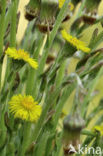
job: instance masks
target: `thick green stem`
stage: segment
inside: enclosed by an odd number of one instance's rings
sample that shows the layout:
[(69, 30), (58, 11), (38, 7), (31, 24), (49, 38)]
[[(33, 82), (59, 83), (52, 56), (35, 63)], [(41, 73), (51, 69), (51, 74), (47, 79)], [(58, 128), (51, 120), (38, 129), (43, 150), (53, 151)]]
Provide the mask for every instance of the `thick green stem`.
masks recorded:
[[(0, 24), (0, 58), (3, 52), (4, 36), (5, 30), (4, 28), (5, 24), (5, 19), (6, 5), (6, 0), (2, 0), (1, 3), (1, 11)], [(2, 66), (0, 62), (0, 64), (0, 89), (1, 87), (1, 78)]]
[[(50, 135), (48, 132), (45, 132), (42, 136), (40, 140), (38, 148), (36, 154), (36, 156), (45, 156), (45, 152), (47, 147), (46, 148), (47, 144), (47, 141)], [(35, 153), (34, 154), (35, 156)]]
[(1, 137), (0, 142), (0, 147), (2, 150), (2, 148), (5, 143), (7, 132), (7, 131), (4, 121), (4, 114), (5, 114), (3, 109), (1, 114), (0, 112), (1, 115), (0, 120), (0, 128), (1, 132), (0, 139)]
[[(56, 77), (55, 82), (55, 84), (56, 88), (60, 87), (61, 84), (65, 73), (66, 61), (67, 60), (64, 60), (61, 65)], [(54, 102), (53, 106), (55, 109), (56, 101), (58, 97), (57, 97)], [(52, 107), (52, 109), (53, 109), (53, 108)]]
[(12, 47), (16, 47), (16, 38), (17, 24), (17, 12), (18, 4), (18, 0), (14, 0), (13, 2), (12, 0), (13, 6), (12, 11), (11, 22), (11, 26), (10, 39), (10, 46)]
[(33, 84), (34, 86), (35, 77), (34, 79), (35, 71), (34, 69), (30, 69), (29, 67), (29, 73), (27, 78), (26, 89), (26, 94), (29, 95), (33, 94), (32, 92)]
[(60, 151), (62, 148), (62, 143), (63, 131), (62, 131), (59, 138), (57, 140), (57, 150), (55, 154), (53, 155), (55, 156), (59, 156), (60, 155)]
[(55, 84), (57, 88), (60, 86), (63, 79), (65, 73), (66, 61), (67, 60), (64, 60), (61, 65), (56, 78), (55, 83)]
[(2, 7), (1, 12), (0, 25), (0, 57), (3, 52), (4, 36), (4, 32), (5, 28), (4, 30), (5, 26), (5, 20), (6, 6), (6, 1), (8, 0), (2, 0), (1, 3), (1, 9)]
[[(26, 87), (26, 94), (30, 94), (35, 95), (37, 83), (36, 77), (37, 79), (36, 74), (37, 73), (39, 72), (33, 69), (29, 69), (29, 73)], [(47, 36), (46, 34), (42, 43), (42, 46), (41, 43), (37, 50), (38, 51), (34, 52), (34, 59), (38, 60), (38, 58), (39, 54), (43, 52), (45, 44), (46, 44)], [(34, 85), (35, 83), (35, 87)], [(33, 93), (32, 91), (33, 89)]]
[(19, 156), (25, 156), (25, 153), (28, 146), (30, 142), (30, 133), (27, 132), (30, 132), (31, 127), (31, 123), (27, 123), (29, 122), (25, 123), (24, 124), (23, 138), (23, 141), (21, 145), (20, 144), (20, 149), (18, 155)]
[[(43, 71), (43, 65), (45, 65), (46, 60), (47, 56), (47, 52), (46, 50), (43, 54), (44, 46), (45, 46), (47, 39), (47, 34), (44, 39), (45, 44), (43, 42), (42, 50), (41, 48), (42, 52), (42, 57), (40, 61), (39, 67), (37, 73), (37, 75), (41, 75), (42, 72), (40, 71)], [(44, 63), (44, 61), (45, 61), (45, 62)]]
[(8, 24), (9, 24), (12, 11), (12, 6), (13, 8), (12, 4), (11, 4), (7, 13), (5, 17), (5, 26), (4, 27), (5, 31), (6, 31)]

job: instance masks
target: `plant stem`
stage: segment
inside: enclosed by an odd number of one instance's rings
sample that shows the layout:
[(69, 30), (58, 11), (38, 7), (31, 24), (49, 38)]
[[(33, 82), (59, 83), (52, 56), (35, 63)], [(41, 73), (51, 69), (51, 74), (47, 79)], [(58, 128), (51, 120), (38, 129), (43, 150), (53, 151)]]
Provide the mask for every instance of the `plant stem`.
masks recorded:
[[(37, 71), (33, 69), (30, 69), (29, 72), (27, 83), (26, 90), (26, 94), (32, 94), (35, 98), (36, 88), (38, 84), (37, 78), (38, 70)], [(40, 45), (36, 51), (35, 53), (34, 51), (34, 59), (38, 60), (38, 58), (39, 54), (43, 52), (45, 44), (46, 44), (47, 36), (48, 35), (45, 35), (43, 41), (42, 42), (42, 46), (40, 43)], [(41, 43), (41, 40), (40, 41)]]
[(54, 125), (53, 132), (55, 130), (60, 116), (64, 105), (68, 98), (71, 94), (74, 89), (76, 84), (74, 83), (70, 85), (65, 89), (61, 99), (58, 104), (55, 110), (56, 114), (55, 112), (53, 119)]
[(81, 133), (81, 135), (94, 136), (95, 138), (96, 134), (90, 131), (86, 130), (82, 130)]
[[(2, 149), (3, 145), (4, 146), (6, 138), (7, 133), (7, 129), (5, 125), (4, 118), (4, 114), (5, 114), (4, 110), (2, 110), (2, 114), (0, 111), (1, 116), (0, 117), (0, 128), (1, 132), (0, 139), (1, 137), (0, 142), (0, 149)], [(1, 151), (1, 152), (2, 152), (3, 151)]]
[(56, 78), (55, 83), (56, 87), (58, 88), (60, 86), (64, 76), (66, 63), (66, 60), (64, 60), (61, 65)]
[[(49, 138), (50, 134), (47, 132), (45, 132), (42, 136), (40, 140), (40, 141), (36, 154), (36, 156), (45, 156), (46, 147), (48, 138)], [(35, 153), (34, 154), (35, 156)]]
[[(55, 82), (55, 84), (56, 88), (60, 87), (61, 84), (64, 76), (66, 63), (66, 60), (64, 60), (61, 65), (56, 77)], [(56, 103), (57, 97), (54, 102), (53, 107), (52, 109), (56, 109), (55, 108)]]
[(4, 25), (5, 29), (4, 27), (5, 31), (6, 31), (8, 24), (9, 24), (12, 11), (12, 6), (13, 8), (12, 4), (11, 4), (7, 13), (5, 17), (5, 27)]
[(5, 113), (8, 109), (8, 102), (10, 99), (13, 93), (12, 89), (14, 82), (15, 78), (15, 74), (14, 72), (11, 78), (11, 80), (9, 86), (9, 90), (8, 94), (6, 98), (6, 105), (5, 103), (4, 107)]
[(62, 148), (62, 143), (63, 131), (62, 131), (59, 138), (58, 137), (57, 144), (57, 150), (55, 154), (53, 155), (55, 156), (59, 156), (60, 155), (60, 151)]
[(18, 0), (14, 0), (13, 2), (12, 0), (13, 6), (12, 11), (11, 22), (11, 26), (10, 39), (10, 46), (12, 47), (16, 47), (16, 38), (17, 24), (17, 12), (18, 4)]
[(1, 93), (5, 80), (6, 71), (7, 63), (7, 55), (5, 55), (3, 61), (2, 67), (1, 78), (1, 82), (0, 91)]
[(34, 141), (34, 143), (37, 139), (40, 133), (40, 131), (43, 125), (46, 118), (47, 113), (52, 103), (52, 99), (55, 100), (55, 99), (58, 95), (60, 91), (60, 87), (56, 89), (51, 95), (50, 97), (48, 92), (46, 98), (46, 100), (44, 102), (42, 113), (35, 127), (34, 133), (33, 133), (32, 137), (32, 141)]
[[(11, 14), (11, 23), (10, 38), (10, 46), (12, 47), (16, 47), (16, 35), (17, 21), (17, 11), (19, 0), (13, 0), (12, 3), (12, 7), (9, 9), (11, 9), (10, 13), (7, 18), (8, 19)], [(7, 71), (6, 69), (7, 73), (7, 77), (8, 77), (12, 63), (12, 60), (10, 59), (8, 59), (7, 64)]]
[[(4, 28), (5, 24), (5, 19), (6, 5), (6, 0), (2, 0), (1, 3), (1, 7), (2, 7), (1, 11), (0, 24), (0, 58), (3, 52), (4, 36), (5, 30)], [(1, 87), (1, 78), (2, 66), (0, 62), (0, 64), (0, 89)]]
[(102, 66), (96, 77), (90, 84), (89, 90), (87, 95), (86, 96), (84, 100), (84, 103), (83, 101), (81, 108), (82, 106), (81, 111), (82, 109), (81, 113), (82, 111), (82, 117), (85, 118), (86, 113), (88, 105), (88, 104), (90, 101), (92, 97), (91, 95), (95, 88), (100, 78), (103, 74), (103, 68)]
[(20, 146), (20, 150), (18, 154), (18, 156), (25, 156), (25, 153), (28, 146), (30, 142), (30, 133), (27, 132), (30, 132), (31, 127), (31, 123), (25, 122), (24, 125), (23, 139), (23, 141), (21, 145)]
[(29, 72), (27, 77), (26, 90), (26, 94), (29, 95), (33, 94), (32, 92), (33, 84), (34, 86), (35, 77), (34, 79), (35, 71), (36, 70), (29, 68)]
[(76, 19), (80, 17), (82, 14), (82, 12), (85, 6), (86, 0), (83, 0), (80, 7), (78, 12), (76, 16)]
[(8, 0), (2, 0), (1, 3), (2, 10), (1, 11), (0, 25), (0, 57), (3, 52), (4, 36), (4, 32), (5, 28), (4, 30), (5, 26), (5, 20), (6, 6), (6, 1)]

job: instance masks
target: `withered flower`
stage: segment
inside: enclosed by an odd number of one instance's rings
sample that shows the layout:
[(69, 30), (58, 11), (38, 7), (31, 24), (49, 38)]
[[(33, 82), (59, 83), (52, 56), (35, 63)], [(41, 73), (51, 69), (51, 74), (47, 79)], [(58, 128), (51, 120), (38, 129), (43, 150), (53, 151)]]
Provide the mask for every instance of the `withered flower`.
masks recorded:
[(39, 16), (40, 12), (40, 10), (41, 0), (30, 0), (28, 4), (26, 5), (25, 10), (25, 18), (30, 21)]
[(65, 156), (69, 156), (69, 155), (73, 154), (73, 152), (71, 148), (71, 146), (73, 146), (75, 150), (74, 153), (78, 150), (78, 146), (80, 143), (80, 135), (81, 131), (85, 124), (84, 125), (84, 121), (77, 112), (76, 114), (75, 112), (75, 114), (67, 116), (64, 120), (63, 127), (63, 146), (64, 154)]
[(58, 10), (58, 1), (56, 0), (51, 0), (47, 1), (49, 0), (45, 0), (41, 2), (41, 8), (40, 15), (38, 20), (37, 25), (40, 31), (44, 33), (48, 32), (52, 30), (55, 22), (56, 16), (56, 14)]

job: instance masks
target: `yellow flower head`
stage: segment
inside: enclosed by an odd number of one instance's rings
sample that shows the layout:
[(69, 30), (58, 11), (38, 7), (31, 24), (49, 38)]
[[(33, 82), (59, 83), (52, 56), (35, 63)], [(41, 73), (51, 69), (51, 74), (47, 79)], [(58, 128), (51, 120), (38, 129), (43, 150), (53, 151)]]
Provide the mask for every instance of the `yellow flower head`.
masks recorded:
[(38, 105), (38, 103), (34, 101), (33, 97), (29, 95), (26, 96), (26, 95), (23, 96), (20, 94), (18, 95), (13, 96), (9, 102), (9, 108), (10, 112), (14, 115), (15, 118), (21, 118), (22, 120), (34, 122), (37, 121), (40, 116), (41, 112), (41, 107), (42, 106)]
[(93, 131), (97, 131), (100, 132), (101, 136), (103, 136), (103, 125), (97, 126), (99, 125), (95, 126), (94, 125)]
[(37, 69), (38, 65), (38, 64), (32, 57), (31, 59), (29, 53), (24, 51), (24, 50), (21, 49), (17, 50), (14, 48), (8, 48), (5, 53), (10, 57), (11, 57), (18, 60), (23, 60), (28, 63), (29, 63), (29, 64), (32, 68)]
[(90, 52), (90, 48), (86, 47), (86, 44), (83, 42), (79, 40), (75, 37), (72, 36), (65, 31), (67, 30), (62, 30), (61, 33), (64, 39), (67, 41), (79, 50), (80, 50), (87, 53)]
[[(62, 8), (63, 4), (64, 4), (65, 0), (59, 0), (59, 8)], [(71, 12), (74, 8), (74, 5), (70, 2), (69, 1), (69, 6)]]

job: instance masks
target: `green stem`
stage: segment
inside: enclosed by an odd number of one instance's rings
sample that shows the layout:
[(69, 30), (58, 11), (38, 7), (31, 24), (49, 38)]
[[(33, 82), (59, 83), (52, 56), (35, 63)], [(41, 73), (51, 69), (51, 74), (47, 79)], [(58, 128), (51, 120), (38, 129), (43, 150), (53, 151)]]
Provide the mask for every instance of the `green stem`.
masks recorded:
[(5, 17), (5, 27), (4, 25), (5, 29), (4, 27), (5, 31), (6, 31), (8, 24), (9, 24), (12, 11), (12, 4), (11, 4), (7, 13)]
[(55, 83), (56, 87), (58, 88), (60, 86), (64, 76), (66, 63), (66, 60), (64, 60), (61, 65), (56, 78)]
[(4, 121), (4, 115), (5, 113), (8, 109), (8, 101), (12, 92), (12, 87), (14, 83), (15, 75), (14, 77), (15, 73), (14, 73), (11, 80), (9, 88), (9, 92), (6, 99), (6, 103), (5, 101), (6, 104), (2, 106), (3, 112), (2, 110), (0, 121), (0, 128), (2, 131), (2, 135), (0, 143), (0, 146), (3, 145), (4, 141), (5, 143), (6, 135), (6, 129)]
[[(37, 44), (38, 46), (38, 47), (34, 53), (33, 56), (34, 59), (38, 60), (39, 56), (39, 54), (43, 52), (46, 42), (47, 38), (47, 35), (46, 35), (42, 37), (41, 37)], [(39, 32), (38, 35), (40, 35)]]
[[(64, 60), (61, 65), (56, 77), (55, 82), (55, 84), (56, 88), (60, 87), (61, 84), (65, 73), (66, 61), (67, 60)], [(55, 109), (56, 102), (57, 98), (56, 98), (54, 102), (52, 110), (54, 108)]]
[[(3, 111), (2, 112), (0, 111), (1, 114), (6, 114), (4, 113), (8, 111), (8, 102), (10, 99), (10, 98), (12, 95), (13, 94), (12, 89), (14, 82), (15, 77), (15, 73), (14, 73), (11, 79), (11, 81), (9, 87), (9, 91), (7, 95), (6, 94), (6, 99), (5, 103), (2, 104), (2, 107)], [(3, 118), (0, 120), (5, 120)], [(2, 93), (2, 92), (1, 91), (1, 93)]]
[[(3, 52), (4, 36), (5, 30), (4, 28), (5, 24), (5, 19), (6, 5), (6, 0), (2, 0), (1, 3), (1, 9), (2, 7), (1, 11), (0, 24), (0, 58)], [(0, 64), (0, 89), (1, 87), (1, 78), (2, 66), (0, 62)]]
[(81, 135), (93, 136), (96, 137), (96, 134), (90, 131), (86, 130), (82, 130), (81, 133)]
[(4, 36), (4, 32), (5, 28), (4, 30), (5, 24), (5, 20), (6, 6), (6, 1), (8, 0), (2, 0), (1, 2), (1, 6), (2, 8), (1, 13), (0, 26), (0, 57), (3, 52)]
[(90, 84), (88, 93), (85, 98), (83, 103), (82, 104), (81, 108), (82, 112), (81, 110), (82, 114), (82, 117), (85, 118), (86, 113), (88, 105), (92, 97), (91, 95), (95, 88), (100, 78), (103, 74), (103, 68), (102, 66), (96, 77)]
[(76, 16), (76, 19), (80, 17), (82, 15), (84, 7), (85, 7), (86, 0), (83, 0), (80, 7), (78, 12)]
[(35, 74), (35, 70), (30, 68), (29, 69), (29, 73), (27, 78), (26, 89), (26, 94), (29, 95), (33, 94), (32, 92), (33, 84), (34, 86), (35, 77), (34, 79)]
[(11, 22), (11, 26), (10, 39), (10, 46), (12, 47), (16, 47), (16, 38), (17, 24), (17, 12), (18, 4), (18, 0), (14, 0), (13, 2), (12, 0), (13, 6), (12, 11)]
[(6, 148), (5, 146), (1, 152), (0, 150), (0, 156), (6, 156)]
[(59, 156), (60, 155), (60, 151), (62, 148), (62, 143), (63, 131), (62, 131), (59, 138), (57, 140), (57, 150), (55, 154), (53, 155), (55, 156)]
[(16, 133), (17, 132), (13, 131), (10, 136), (9, 141), (7, 145), (7, 155), (10, 156), (8, 155), (13, 156), (15, 155), (15, 150), (16, 152), (14, 141), (15, 143), (15, 137)]
[(55, 71), (58, 66), (58, 65), (62, 64), (63, 60), (64, 62), (63, 54), (65, 50), (65, 44), (64, 46), (60, 52), (58, 54), (52, 67), (51, 68), (51, 69), (48, 74), (49, 79), (52, 79), (53, 76)]
[[(40, 61), (39, 67), (38, 68), (37, 75), (39, 75), (40, 76), (44, 68), (43, 66), (44, 66), (46, 61), (47, 55), (47, 51), (49, 50), (46, 50), (42, 55), (42, 57)], [(43, 45), (41, 49), (42, 53), (44, 49), (44, 47), (45, 46), (47, 39), (47, 34), (44, 39), (45, 44), (43, 42)]]
[[(34, 83), (36, 82), (34, 82), (36, 79), (36, 71), (35, 70), (31, 68), (29, 71), (29, 73), (26, 86), (26, 94), (28, 94), (32, 95), (34, 93), (32, 91)], [(24, 140), (22, 144), (22, 152), (20, 152), (21, 156), (25, 155), (25, 152), (29, 143), (31, 142), (27, 140), (29, 140), (31, 139), (27, 136), (30, 136), (31, 127), (30, 129), (31, 125), (31, 124), (28, 125), (26, 124), (28, 128), (25, 127), (24, 134)], [(46, 37), (45, 35), (43, 42), (41, 47), (41, 43), (37, 50), (35, 54), (34, 52), (34, 55), (35, 59), (38, 59), (39, 54), (41, 51), (41, 54), (44, 48), (44, 46), (46, 42)], [(26, 142), (28, 143), (25, 143)]]
[[(31, 94), (35, 97), (36, 90), (37, 84), (37, 80), (36, 82), (37, 76), (36, 78), (37, 75), (35, 74), (39, 72), (33, 69), (31, 69), (30, 68), (27, 82), (26, 89), (26, 94)], [(33, 55), (34, 59), (38, 60), (38, 58), (39, 54), (43, 52), (45, 44), (46, 44), (47, 36), (46, 34), (42, 43), (42, 46), (40, 43), (40, 45), (36, 51), (35, 53), (34, 51), (34, 57)], [(39, 44), (41, 41), (40, 39)], [(33, 89), (33, 93), (32, 91)]]
[[(17, 10), (19, 1), (17, 0), (13, 0), (12, 3), (12, 7), (10, 8), (11, 10), (8, 16), (8, 19), (10, 14), (11, 16), (11, 24), (10, 39), (10, 46), (12, 47), (16, 47), (16, 35), (17, 21)], [(7, 73), (7, 79), (9, 75), (11, 68), (10, 70), (12, 63), (11, 59), (8, 59), (7, 63), (8, 61), (7, 66), (7, 71), (6, 69)]]
[(32, 32), (33, 26), (35, 23), (34, 19), (33, 21), (28, 24), (27, 28), (22, 41), (21, 45), (21, 49), (28, 50), (28, 47), (29, 47), (30, 50), (30, 47), (28, 45), (29, 40), (30, 41), (30, 38), (32, 38), (32, 42), (30, 42), (30, 46), (31, 46), (32, 47), (35, 39), (34, 35), (35, 31), (34, 33)]
[(7, 131), (4, 120), (4, 113), (5, 115), (4, 109), (1, 114), (0, 121), (0, 126), (1, 134), (0, 139), (1, 137), (0, 142), (0, 149), (2, 149), (2, 148), (5, 143), (7, 132)]
[(19, 156), (25, 156), (25, 153), (28, 146), (30, 142), (30, 133), (27, 132), (30, 132), (31, 128), (31, 123), (27, 123), (29, 122), (25, 123), (24, 124), (23, 138), (23, 141), (21, 145), (20, 144), (20, 149), (18, 155)]
[(60, 87), (56, 89), (51, 95), (50, 97), (48, 92), (46, 98), (46, 100), (44, 102), (42, 113), (35, 127), (34, 133), (33, 133), (32, 137), (32, 141), (34, 141), (34, 143), (37, 139), (40, 133), (42, 127), (46, 118), (47, 113), (52, 103), (52, 99), (55, 100), (55, 99), (58, 95), (60, 91)]
[(71, 94), (74, 89), (76, 84), (74, 83), (70, 85), (65, 89), (65, 90), (60, 101), (57, 106), (55, 110), (56, 113), (54, 114), (53, 121), (54, 124), (53, 131), (56, 129), (58, 121), (62, 111), (64, 105)]
[[(36, 156), (45, 156), (46, 147), (47, 145), (47, 141), (50, 135), (48, 132), (45, 132), (42, 136), (39, 143), (36, 154)], [(35, 156), (35, 153), (34, 154)]]

